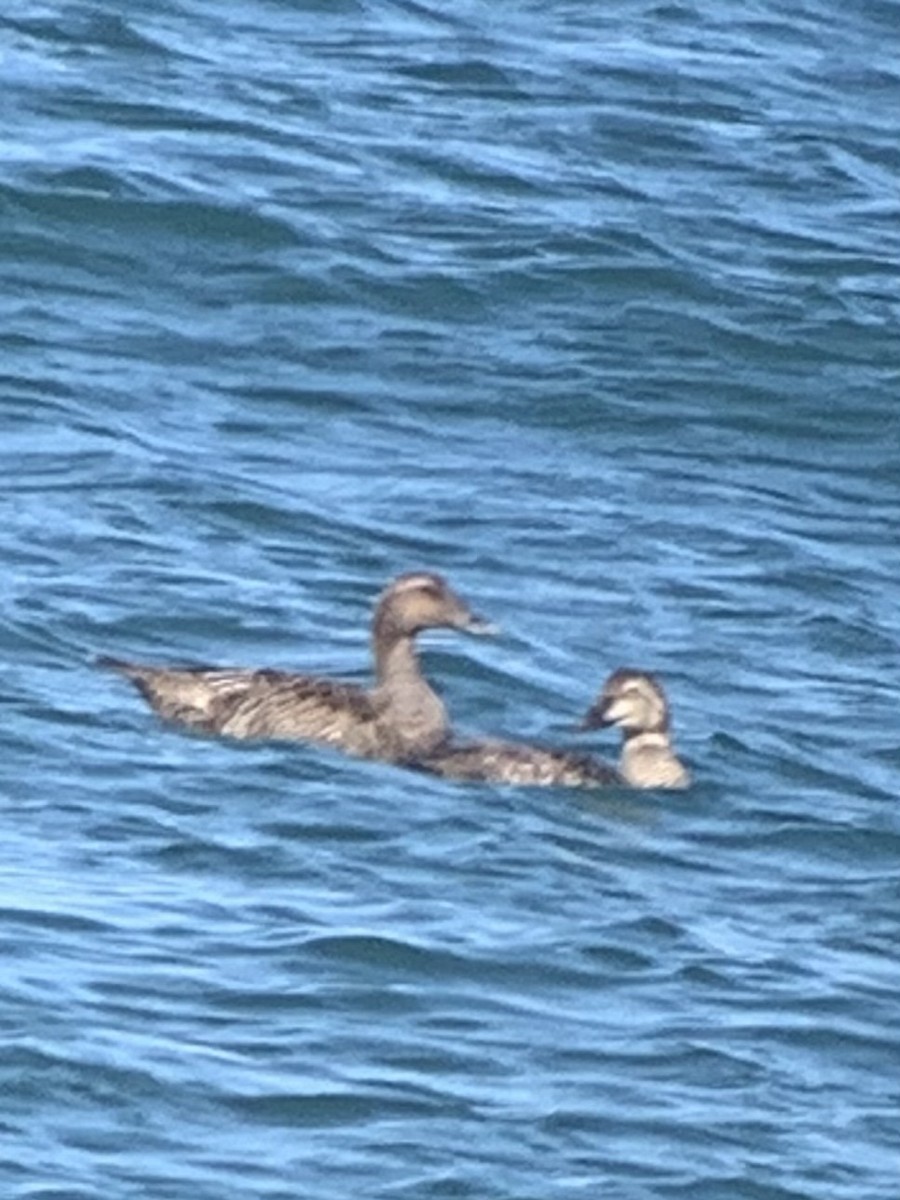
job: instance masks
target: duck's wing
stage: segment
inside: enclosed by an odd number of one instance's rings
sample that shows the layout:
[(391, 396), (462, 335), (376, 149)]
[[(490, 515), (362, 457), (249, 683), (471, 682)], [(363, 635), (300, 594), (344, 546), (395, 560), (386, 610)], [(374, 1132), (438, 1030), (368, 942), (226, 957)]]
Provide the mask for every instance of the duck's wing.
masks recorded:
[(365, 690), (353, 685), (334, 680), (271, 670), (254, 671), (243, 688), (232, 691), (228, 700), (220, 702), (220, 724), (217, 731), (236, 737), (261, 737), (312, 740), (362, 753), (371, 752), (370, 742), (377, 738), (376, 724), (381, 710)]
[(590, 756), (573, 754), (531, 745), (493, 740), (485, 740), (448, 746), (420, 761), (419, 765), (425, 770), (454, 780), (492, 782), (530, 786), (598, 787), (622, 783), (620, 775), (612, 766)]
[(156, 667), (104, 658), (100, 664), (116, 670), (130, 679), (160, 716), (201, 731), (243, 738), (277, 738), (308, 739), (336, 745), (363, 738), (379, 717), (379, 707), (363, 689), (340, 681), (276, 670), (198, 667), (182, 668)]

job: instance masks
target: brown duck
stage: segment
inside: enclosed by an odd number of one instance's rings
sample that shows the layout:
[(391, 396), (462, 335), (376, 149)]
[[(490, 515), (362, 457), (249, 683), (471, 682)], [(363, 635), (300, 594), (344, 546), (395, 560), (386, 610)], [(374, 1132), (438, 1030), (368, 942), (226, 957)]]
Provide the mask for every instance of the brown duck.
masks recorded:
[(639, 671), (617, 670), (607, 680), (601, 693), (585, 718), (582, 729), (617, 724), (623, 729), (624, 737), (622, 753), (617, 768), (592, 756), (533, 745), (495, 740), (483, 740), (443, 746), (417, 764), (425, 770), (457, 781), (492, 782), (530, 786), (600, 787), (619, 784), (639, 788), (671, 788), (688, 786), (689, 775), (672, 750), (669, 734), (668, 706), (660, 684), (651, 676)]
[(492, 632), (438, 574), (419, 572), (400, 575), (383, 591), (375, 606), (372, 624), (372, 646), (375, 665), (375, 686), (370, 689), (333, 679), (268, 669), (148, 666), (103, 657), (98, 664), (117, 670), (133, 682), (159, 716), (198, 731), (241, 738), (279, 738), (324, 743), (354, 755), (401, 762), (433, 752), (449, 735), (449, 723), (445, 707), (422, 673), (415, 645), (416, 635), (429, 628), (449, 628), (477, 634)]

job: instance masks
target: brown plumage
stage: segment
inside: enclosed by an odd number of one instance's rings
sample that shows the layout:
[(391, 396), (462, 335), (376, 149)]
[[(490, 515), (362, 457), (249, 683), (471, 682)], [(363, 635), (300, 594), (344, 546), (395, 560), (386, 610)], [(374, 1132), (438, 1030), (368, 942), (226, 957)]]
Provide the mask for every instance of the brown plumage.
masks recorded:
[(449, 723), (443, 703), (422, 674), (414, 644), (416, 635), (426, 629), (445, 627), (479, 634), (491, 631), (438, 574), (419, 572), (399, 576), (383, 591), (376, 605), (371, 628), (376, 684), (369, 690), (333, 679), (269, 669), (178, 668), (147, 666), (104, 657), (100, 663), (129, 677), (160, 716), (198, 731), (241, 738), (281, 738), (322, 742), (352, 754), (392, 761), (404, 761), (434, 751), (449, 735)]
[(649, 673), (621, 667), (608, 677), (598, 697), (584, 718), (581, 728), (590, 729), (616, 725), (623, 731), (623, 741), (618, 769), (624, 781), (630, 786), (640, 788), (683, 788), (690, 784), (691, 778), (688, 770), (675, 754), (671, 741), (669, 707), (662, 685)]
[(421, 760), (418, 765), (427, 772), (458, 781), (473, 782), (493, 782), (512, 785), (533, 786), (598, 787), (623, 783), (616, 769), (591, 756), (527, 744), (495, 740), (480, 740), (469, 743), (450, 744)]
[(623, 730), (624, 738), (621, 756), (617, 768), (589, 755), (521, 743), (490, 740), (446, 744), (417, 764), (426, 771), (459, 781), (488, 782), (528, 786), (558, 786), (593, 788), (620, 784), (637, 788), (671, 788), (688, 786), (690, 776), (673, 752), (670, 740), (668, 706), (660, 684), (647, 673), (621, 669), (611, 674), (581, 727), (594, 728), (617, 723)]

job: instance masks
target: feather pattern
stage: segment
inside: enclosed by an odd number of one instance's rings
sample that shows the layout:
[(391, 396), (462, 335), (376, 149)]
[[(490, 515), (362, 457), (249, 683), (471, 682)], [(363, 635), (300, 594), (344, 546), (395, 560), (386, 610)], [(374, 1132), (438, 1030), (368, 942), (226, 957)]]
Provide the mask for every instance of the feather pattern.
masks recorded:
[(457, 781), (477, 781), (529, 786), (596, 787), (623, 783), (615, 768), (591, 756), (525, 744), (493, 740), (452, 745), (441, 749), (421, 762), (421, 767), (427, 771)]

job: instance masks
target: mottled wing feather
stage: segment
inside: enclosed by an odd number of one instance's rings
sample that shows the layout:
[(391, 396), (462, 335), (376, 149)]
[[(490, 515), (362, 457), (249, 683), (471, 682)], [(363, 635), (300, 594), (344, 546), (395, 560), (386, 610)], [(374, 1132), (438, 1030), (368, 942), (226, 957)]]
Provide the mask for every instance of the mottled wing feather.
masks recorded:
[(200, 730), (243, 738), (264, 737), (306, 738), (344, 746), (349, 738), (363, 744), (379, 714), (379, 708), (362, 688), (328, 679), (298, 675), (285, 671), (197, 667), (183, 668), (159, 668), (106, 660), (106, 664), (130, 678), (160, 717)]
[(539, 747), (499, 741), (484, 741), (449, 747), (423, 760), (420, 765), (426, 770), (455, 780), (493, 782), (533, 786), (553, 786), (594, 787), (621, 783), (621, 778), (613, 767), (589, 756), (572, 754)]
[(379, 717), (379, 708), (364, 690), (356, 686), (324, 678), (301, 676), (286, 672), (264, 670), (251, 673), (242, 686), (234, 688), (218, 697), (215, 705), (218, 731), (238, 737), (265, 737), (315, 740), (347, 748), (356, 748), (373, 736), (373, 729)]

